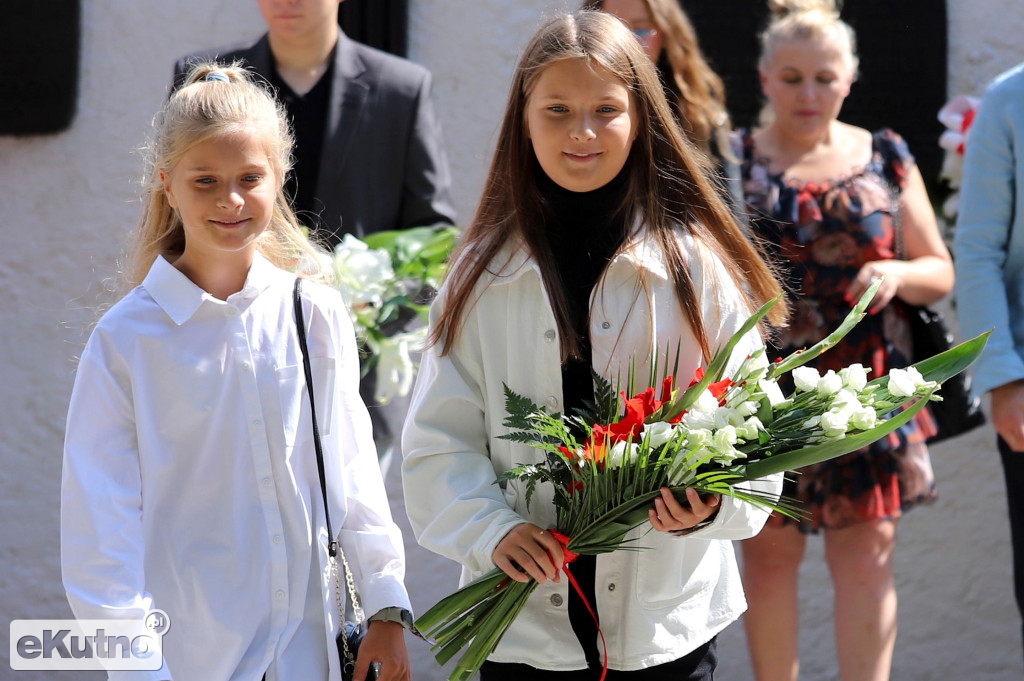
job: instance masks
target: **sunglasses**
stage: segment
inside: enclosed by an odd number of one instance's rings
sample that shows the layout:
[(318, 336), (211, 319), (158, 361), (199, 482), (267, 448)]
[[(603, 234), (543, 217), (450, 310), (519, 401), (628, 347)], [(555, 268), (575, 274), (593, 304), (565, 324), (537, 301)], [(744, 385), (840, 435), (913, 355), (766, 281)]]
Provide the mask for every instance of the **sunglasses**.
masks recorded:
[(658, 34), (658, 30), (654, 28), (633, 28), (632, 32), (640, 42), (646, 44), (655, 38)]

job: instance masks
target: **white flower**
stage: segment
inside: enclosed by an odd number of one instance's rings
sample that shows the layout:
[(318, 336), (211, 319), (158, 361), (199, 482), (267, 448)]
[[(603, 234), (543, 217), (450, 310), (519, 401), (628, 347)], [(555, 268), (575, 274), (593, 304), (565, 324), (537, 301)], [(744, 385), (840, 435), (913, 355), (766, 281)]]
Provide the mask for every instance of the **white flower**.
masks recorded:
[(382, 249), (371, 250), (366, 244), (348, 233), (335, 249), (334, 263), (337, 285), (347, 305), (352, 306), (362, 304), (381, 305), (389, 282), (395, 278), (389, 253)]
[(396, 334), (395, 336), (383, 338), (380, 343), (380, 350), (376, 370), (377, 378), (374, 398), (379, 404), (386, 404), (396, 397), (405, 397), (411, 389), (416, 368), (410, 356), (410, 350), (416, 349), (422, 342), (426, 329), (424, 328), (413, 332)]
[(907, 370), (903, 369), (894, 368), (889, 371), (889, 378), (888, 389), (891, 394), (896, 397), (909, 397), (915, 394), (917, 385), (913, 377)]
[(714, 413), (714, 429), (717, 430), (729, 426), (735, 427), (743, 423), (745, 417), (735, 409), (728, 407), (720, 407)]
[(820, 378), (820, 375), (817, 370), (811, 367), (801, 366), (793, 369), (791, 373), (795, 384), (796, 390), (803, 392), (808, 392), (816, 389)]
[(867, 371), (861, 364), (857, 363), (840, 370), (839, 375), (843, 381), (843, 386), (855, 392), (861, 392), (865, 388), (867, 381)]
[(736, 412), (745, 418), (753, 415), (757, 413), (759, 407), (759, 403), (755, 401), (744, 401), (736, 407)]
[(712, 446), (719, 451), (726, 451), (731, 450), (738, 440), (737, 431), (734, 426), (729, 425), (715, 431), (712, 437)]
[(737, 428), (737, 435), (745, 441), (750, 442), (758, 439), (758, 433), (764, 429), (763, 423), (755, 416), (750, 416), (741, 426)]
[(830, 408), (844, 410), (855, 410), (860, 408), (861, 403), (857, 395), (850, 390), (844, 389), (840, 389), (832, 398)]
[(913, 381), (916, 388), (930, 388), (934, 387), (938, 384), (933, 381), (927, 381), (915, 366), (906, 367), (906, 371)]
[(666, 422), (659, 422), (648, 424), (644, 427), (644, 435), (649, 445), (653, 449), (657, 449), (661, 447), (671, 440), (676, 432), (676, 426)]
[(825, 375), (819, 379), (816, 386), (816, 390), (818, 394), (824, 396), (831, 395), (839, 391), (843, 386), (843, 380), (832, 370), (828, 370)]
[(623, 441), (618, 441), (610, 449), (608, 456), (608, 463), (613, 469), (617, 469), (627, 462), (632, 463), (636, 461), (639, 453), (639, 444)]
[(854, 413), (850, 419), (850, 425), (854, 428), (860, 430), (868, 430), (872, 428), (876, 425), (877, 415), (874, 409), (870, 407), (864, 407)]
[(821, 416), (816, 415), (809, 418), (802, 424), (802, 428), (806, 430), (810, 430), (818, 428), (821, 422)]
[(688, 431), (686, 437), (686, 446), (690, 449), (698, 449), (710, 445), (712, 438), (712, 434), (710, 430), (702, 428), (693, 428)]
[(736, 374), (738, 382), (748, 381), (749, 382), (754, 382), (760, 379), (766, 372), (769, 365), (764, 348), (759, 348), (752, 353), (741, 365)]
[(708, 390), (704, 390), (699, 396), (690, 409), (683, 417), (683, 423), (690, 428), (696, 428), (713, 429), (717, 427), (716, 425), (718, 417), (717, 413), (720, 409), (718, 401)]
[(820, 425), (826, 436), (832, 438), (836, 438), (844, 436), (849, 427), (851, 413), (845, 410), (829, 410), (821, 415)]
[(714, 460), (723, 464), (728, 464), (738, 458), (746, 457), (745, 455), (734, 448), (734, 446), (738, 440), (736, 428), (732, 426), (728, 426), (716, 431), (712, 437), (712, 449), (715, 451)]

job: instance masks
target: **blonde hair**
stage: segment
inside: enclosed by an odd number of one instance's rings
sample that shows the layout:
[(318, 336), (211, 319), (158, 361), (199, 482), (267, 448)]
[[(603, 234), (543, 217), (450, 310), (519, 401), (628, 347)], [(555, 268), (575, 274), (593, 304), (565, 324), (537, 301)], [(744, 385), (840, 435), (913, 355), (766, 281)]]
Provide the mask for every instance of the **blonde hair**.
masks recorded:
[[(657, 30), (664, 35), (663, 49), (671, 71), (672, 84), (678, 93), (678, 100), (674, 103), (678, 108), (681, 123), (690, 140), (706, 153), (710, 151), (712, 138), (716, 138), (718, 148), (721, 153), (729, 153), (729, 119), (725, 103), (725, 89), (721, 79), (708, 64), (699, 47), (698, 38), (694, 27), (677, 0), (644, 0)], [(604, 0), (586, 0), (584, 8), (604, 11)]]
[[(687, 232), (722, 260), (752, 311), (782, 291), (770, 267), (743, 233), (708, 177), (709, 162), (687, 141), (676, 122), (656, 70), (629, 30), (620, 20), (604, 12), (580, 11), (556, 16), (542, 26), (526, 48), (515, 71), (497, 145), (476, 215), (451, 259), (455, 263), (447, 275), (448, 296), (445, 306), (430, 332), (430, 342), (440, 344), (442, 355), (450, 350), (461, 332), (463, 318), (475, 302), (475, 287), (507, 242), (519, 239), (537, 262), (552, 307), (562, 344), (562, 359), (580, 356), (580, 346), (570, 318), (565, 290), (547, 234), (551, 211), (542, 198), (534, 172), (537, 162), (526, 128), (525, 109), (538, 78), (549, 65), (566, 60), (580, 60), (610, 72), (628, 88), (636, 107), (637, 134), (625, 167), (627, 190), (623, 207), (628, 226), (642, 219), (665, 255), (679, 304), (707, 358), (711, 357), (711, 348), (687, 262), (676, 232)], [(788, 311), (784, 302), (774, 307), (769, 318), (773, 324), (783, 325)]]
[(794, 40), (829, 40), (833, 42), (842, 56), (848, 59), (851, 67), (851, 77), (855, 78), (859, 62), (856, 52), (856, 39), (853, 29), (841, 19), (836, 0), (768, 0), (771, 18), (767, 27), (761, 34), (761, 55), (758, 65), (764, 70), (771, 61), (778, 46), (782, 43)]
[(227, 66), (210, 63), (201, 63), (192, 67), (182, 87), (172, 94), (154, 119), (152, 137), (146, 149), (147, 161), (142, 194), (142, 215), (130, 238), (122, 275), (121, 296), (142, 282), (156, 258), (161, 255), (173, 262), (184, 252), (185, 238), (181, 216), (169, 204), (160, 175), (161, 171), (170, 173), (186, 152), (197, 144), (221, 136), (240, 132), (259, 135), (276, 178), (276, 199), (269, 226), (257, 240), (256, 249), (277, 267), (292, 268), (301, 262), (314, 278), (324, 278), (316, 251), (300, 227), (284, 191), (285, 176), (292, 166), (293, 139), (284, 109), (265, 88), (255, 82), (252, 75), (238, 64)]

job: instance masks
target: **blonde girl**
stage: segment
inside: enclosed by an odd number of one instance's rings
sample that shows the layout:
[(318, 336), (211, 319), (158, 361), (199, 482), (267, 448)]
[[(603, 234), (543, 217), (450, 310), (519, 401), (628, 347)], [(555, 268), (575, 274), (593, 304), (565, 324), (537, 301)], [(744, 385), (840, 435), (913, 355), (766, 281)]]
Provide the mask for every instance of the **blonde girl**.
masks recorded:
[[(817, 360), (821, 371), (860, 362), (876, 376), (909, 363), (909, 326), (905, 304), (931, 304), (952, 291), (953, 270), (918, 169), (904, 141), (890, 129), (871, 132), (840, 122), (838, 116), (858, 70), (853, 36), (831, 0), (772, 1), (773, 18), (762, 36), (763, 53), (758, 67), (767, 103), (764, 127), (744, 134), (743, 179), (752, 233), (763, 239), (785, 272), (795, 302), (789, 327), (778, 335), (779, 354), (813, 344), (828, 334), (874, 280), (885, 277), (865, 319), (836, 350)], [(912, 506), (934, 497), (934, 481), (925, 440), (935, 430), (929, 415), (924, 413), (888, 438), (850, 455), (801, 471), (785, 492), (801, 500), (809, 516), (800, 524), (773, 517), (764, 531), (744, 544), (744, 583), (751, 603), (745, 621), (756, 679), (760, 681), (797, 680), (798, 576), (808, 533), (823, 530), (826, 560), (834, 584), (836, 645), (842, 681), (884, 681), (888, 678), (896, 635), (896, 594), (892, 570), (898, 518)]]
[[(617, 552), (573, 563), (587, 601), (594, 605), (608, 649), (604, 656), (597, 625), (576, 590), (558, 576), (563, 551), (547, 530), (556, 520), (550, 492), (539, 491), (527, 508), (524, 492), (514, 481), (500, 488), (495, 477), (512, 466), (536, 460), (538, 451), (502, 440), (505, 385), (555, 412), (569, 412), (593, 396), (592, 369), (613, 380), (635, 359), (641, 376), (655, 348), (681, 347), (680, 370), (686, 376), (704, 364), (759, 304), (780, 292), (773, 275), (743, 235), (705, 175), (706, 168), (677, 127), (655, 69), (625, 24), (605, 13), (584, 11), (553, 17), (534, 35), (517, 68), (481, 203), (431, 311), (431, 346), (425, 351), (403, 438), (406, 508), (420, 544), (462, 564), (465, 581), (497, 566), (515, 580), (537, 579), (540, 585), (481, 672), (483, 679), (598, 678), (606, 665), (612, 677), (710, 679), (716, 662), (715, 635), (742, 613), (744, 602), (730, 540), (749, 537), (760, 529), (766, 515), (746, 504), (689, 491), (681, 503), (666, 489), (650, 511), (650, 526), (637, 533), (645, 550)], [(753, 330), (736, 351), (740, 360), (763, 341)], [(760, 489), (777, 490), (779, 480), (759, 481)]]
[[(200, 65), (168, 100), (156, 120), (142, 218), (131, 239), (123, 297), (101, 317), (82, 354), (68, 413), (62, 489), (62, 569), (69, 600), (78, 619), (143, 619), (151, 609), (165, 612), (172, 626), (163, 637), (163, 669), (130, 676), (142, 679), (341, 679), (335, 639), (341, 625), (328, 558), (328, 542), (340, 540), (367, 613), (389, 614), (388, 608), (408, 609), (400, 531), (392, 523), (373, 447), (368, 417), (357, 391), (358, 359), (351, 323), (337, 292), (309, 280), (301, 292), (325, 462), (325, 480), (336, 537), (328, 537), (292, 299), (295, 276), (283, 268), (317, 261), (286, 202), (282, 187), (290, 163), (291, 137), (280, 107), (241, 68)], [(377, 620), (370, 625), (354, 675), (361, 680), (372, 661), (381, 663), (381, 679), (410, 678), (401, 624)]]

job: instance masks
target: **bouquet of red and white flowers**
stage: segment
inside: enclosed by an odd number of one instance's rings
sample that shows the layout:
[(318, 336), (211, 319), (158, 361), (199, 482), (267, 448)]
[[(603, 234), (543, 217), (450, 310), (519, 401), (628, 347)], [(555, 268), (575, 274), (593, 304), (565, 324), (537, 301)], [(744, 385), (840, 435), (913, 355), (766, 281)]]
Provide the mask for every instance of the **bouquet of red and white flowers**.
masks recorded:
[[(666, 485), (679, 495), (686, 489), (729, 496), (792, 516), (801, 512), (793, 502), (756, 492), (743, 483), (841, 456), (876, 441), (911, 419), (928, 401), (942, 399), (936, 393), (941, 383), (968, 367), (984, 349), (986, 334), (912, 366), (869, 381), (866, 369), (857, 364), (825, 375), (803, 365), (837, 343), (862, 317), (880, 282), (874, 284), (838, 329), (816, 345), (770, 364), (761, 349), (747, 358), (732, 376), (723, 376), (735, 346), (771, 309), (774, 299), (753, 315), (684, 390), (676, 387), (675, 371), (668, 371), (669, 354), (655, 362), (645, 390), (628, 397), (636, 377), (627, 376), (628, 392), (617, 390), (601, 377), (595, 377), (595, 400), (585, 412), (569, 416), (550, 413), (506, 387), (507, 435), (501, 436), (546, 451), (545, 462), (513, 468), (501, 478), (525, 480), (527, 504), (539, 483), (553, 485), (558, 524), (551, 532), (563, 545), (566, 561), (562, 568), (572, 581), (569, 565), (576, 555), (607, 553), (624, 547), (626, 534), (649, 520), (648, 510)], [(439, 602), (416, 621), (418, 628), (432, 640), (441, 665), (466, 648), (449, 681), (465, 681), (475, 674), (524, 605), (537, 582), (516, 582), (497, 568)], [(776, 379), (791, 371), (795, 392), (784, 398)]]

